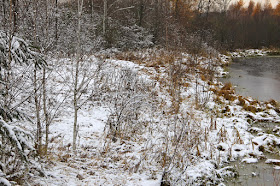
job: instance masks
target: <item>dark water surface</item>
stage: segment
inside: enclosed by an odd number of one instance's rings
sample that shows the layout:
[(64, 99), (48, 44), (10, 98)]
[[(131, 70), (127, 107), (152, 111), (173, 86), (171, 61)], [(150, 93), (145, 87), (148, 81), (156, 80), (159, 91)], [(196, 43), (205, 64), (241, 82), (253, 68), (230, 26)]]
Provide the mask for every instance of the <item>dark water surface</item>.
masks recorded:
[(265, 57), (243, 58), (238, 58), (234, 59), (232, 64), (229, 67), (229, 75), (220, 81), (226, 82), (230, 82), (236, 86), (236, 90), (238, 94), (245, 96), (250, 96), (257, 99), (262, 101), (266, 101), (272, 99), (276, 99), (274, 100), (280, 101), (280, 56), (275, 57)]
[(237, 169), (239, 173), (239, 177), (235, 179), (228, 180), (228, 182), (224, 183), (228, 186), (279, 186), (280, 182), (280, 170), (276, 170), (271, 166), (273, 165), (265, 164), (264, 160), (262, 160), (257, 163), (249, 164), (242, 163), (238, 161), (231, 164), (232, 165)]

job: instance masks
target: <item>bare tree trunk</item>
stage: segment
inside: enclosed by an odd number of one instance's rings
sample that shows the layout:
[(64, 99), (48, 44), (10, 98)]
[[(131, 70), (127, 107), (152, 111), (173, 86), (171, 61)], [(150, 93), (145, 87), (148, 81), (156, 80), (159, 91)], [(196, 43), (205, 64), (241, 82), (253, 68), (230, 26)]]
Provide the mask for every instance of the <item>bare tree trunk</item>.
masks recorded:
[(92, 0), (91, 3), (91, 17), (93, 21), (93, 19), (94, 15), (93, 17), (94, 7), (94, 0)]
[(178, 7), (179, 2), (178, 1), (180, 0), (176, 0), (175, 3), (175, 18), (177, 19), (179, 14), (178, 10), (179, 12)]
[(42, 145), (42, 130), (40, 118), (40, 105), (38, 93), (37, 80), (37, 70), (35, 65), (34, 68), (34, 97), (36, 113), (36, 122), (37, 126), (36, 139), (36, 149), (38, 154), (41, 155)]
[(48, 42), (49, 39), (49, 25), (50, 27), (49, 22), (49, 12), (48, 5), (49, 7), (49, 2), (50, 1), (46, 0), (46, 6), (45, 4), (46, 8), (45, 10), (46, 18), (46, 29), (45, 27), (46, 34), (45, 32), (46, 36)]
[(105, 36), (106, 30), (107, 15), (108, 7), (107, 0), (103, 0), (104, 3), (103, 6), (104, 4), (103, 9), (103, 36)]
[(76, 145), (78, 130), (79, 127), (77, 121), (79, 107), (78, 106), (78, 81), (79, 69), (79, 65), (81, 58), (81, 40), (80, 36), (81, 26), (81, 19), (83, 3), (83, 0), (78, 0), (78, 25), (77, 30), (78, 42), (77, 55), (75, 72), (74, 89), (74, 100), (73, 98), (74, 106), (74, 117), (73, 136), (73, 151), (76, 151)]
[(159, 0), (155, 0), (154, 5), (154, 12), (153, 27), (153, 36), (154, 34), (153, 41), (154, 43), (158, 41), (159, 39)]
[(12, 0), (13, 10), (13, 31), (14, 33), (17, 32), (17, 17), (18, 11), (17, 13), (18, 9), (17, 4), (17, 0)]
[(143, 0), (140, 0), (139, 5), (139, 24), (138, 24), (141, 28), (142, 24), (144, 15), (144, 5)]
[(5, 4), (6, 0), (2, 0), (3, 13), (2, 22), (3, 20), (2, 25), (3, 27), (6, 26), (6, 2)]
[(42, 81), (43, 91), (43, 108), (45, 119), (45, 152), (44, 152), (47, 156), (48, 148), (48, 144), (49, 138), (48, 140), (49, 130), (49, 118), (47, 110), (47, 103), (46, 86), (46, 70), (47, 69), (43, 68), (43, 77)]
[[(12, 53), (11, 54), (12, 46), (12, 41), (14, 33), (13, 32), (13, 26), (12, 21), (13, 23), (12, 14), (12, 0), (10, 0), (9, 18), (10, 23), (9, 24), (10, 29), (8, 34), (9, 36), (9, 58), (7, 66), (7, 71), (5, 71), (5, 78), (4, 76), (5, 81), (5, 85), (4, 102), (4, 109), (7, 110), (10, 108), (10, 93), (11, 89), (10, 85), (11, 77), (11, 71)], [(8, 117), (5, 111), (3, 117), (3, 118), (6, 122), (8, 119)]]
[(78, 93), (78, 82), (79, 66), (79, 60), (81, 59), (77, 59), (76, 66), (75, 78), (74, 87), (74, 118), (73, 135), (73, 149), (75, 152), (76, 148), (76, 142), (78, 131), (78, 125), (77, 121), (78, 113), (78, 102), (77, 104), (78, 100), (77, 101)]
[(207, 5), (207, 9), (206, 18), (208, 21), (208, 18), (211, 6), (211, 0), (209, 0)]
[(55, 14), (56, 14), (55, 17), (55, 44), (57, 47), (58, 41), (58, 0), (55, 1), (56, 5), (55, 3), (56, 8), (55, 11), (56, 9)]

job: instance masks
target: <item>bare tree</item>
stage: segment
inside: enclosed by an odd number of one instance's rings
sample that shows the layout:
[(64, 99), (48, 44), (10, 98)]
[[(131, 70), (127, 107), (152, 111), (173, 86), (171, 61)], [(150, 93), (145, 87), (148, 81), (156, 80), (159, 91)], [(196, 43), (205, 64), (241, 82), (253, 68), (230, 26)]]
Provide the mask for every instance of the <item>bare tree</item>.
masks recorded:
[(35, 146), (38, 154), (41, 155), (42, 151), (42, 128), (40, 116), (40, 109), (41, 111), (40, 105), (39, 88), (38, 84), (37, 71), (36, 67), (34, 67), (33, 75), (34, 75), (33, 79), (34, 93), (34, 97), (36, 117), (36, 126), (37, 124), (36, 139)]
[(153, 104), (151, 98), (151, 87), (153, 87), (153, 82), (147, 82), (143, 79), (138, 76), (136, 72), (128, 68), (123, 68), (110, 73), (112, 75), (104, 75), (108, 81), (104, 83), (109, 88), (108, 106), (110, 110), (110, 115), (107, 122), (108, 132), (114, 142), (118, 137), (123, 138), (128, 137), (133, 134), (137, 131), (139, 131), (142, 126), (139, 121), (140, 116), (143, 109), (146, 108), (148, 109), (152, 107)]
[(78, 102), (78, 97), (79, 89), (78, 91), (79, 72), (79, 68), (81, 60), (81, 19), (83, 8), (83, 0), (78, 0), (78, 18), (77, 35), (78, 39), (77, 54), (75, 71), (74, 84), (74, 95), (73, 99), (74, 109), (74, 117), (73, 136), (73, 150), (76, 151), (76, 144), (78, 131), (78, 127), (79, 127), (77, 122), (78, 116), (78, 109), (79, 111)]

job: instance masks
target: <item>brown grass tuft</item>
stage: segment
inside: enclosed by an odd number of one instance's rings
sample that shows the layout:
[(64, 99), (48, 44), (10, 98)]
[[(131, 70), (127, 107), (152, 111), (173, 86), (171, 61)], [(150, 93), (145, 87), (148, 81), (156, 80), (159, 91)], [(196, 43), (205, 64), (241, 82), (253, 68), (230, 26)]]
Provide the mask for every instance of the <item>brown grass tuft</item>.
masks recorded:
[(272, 99), (268, 102), (273, 106), (276, 107), (280, 106), (278, 105), (280, 104), (276, 101)]
[(227, 83), (223, 86), (221, 90), (233, 90), (233, 88), (232, 83), (228, 82), (230, 83)]
[(238, 99), (239, 103), (237, 104), (244, 107), (246, 103), (245, 99), (241, 96), (239, 96)]
[(245, 105), (243, 106), (244, 110), (254, 113), (258, 112), (257, 111), (257, 108), (255, 106), (249, 105), (250, 106)]

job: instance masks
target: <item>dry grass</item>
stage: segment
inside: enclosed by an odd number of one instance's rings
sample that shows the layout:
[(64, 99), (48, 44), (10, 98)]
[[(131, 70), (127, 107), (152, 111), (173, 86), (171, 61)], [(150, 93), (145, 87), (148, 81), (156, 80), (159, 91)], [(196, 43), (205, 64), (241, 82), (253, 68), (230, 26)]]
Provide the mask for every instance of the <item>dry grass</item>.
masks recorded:
[(235, 126), (234, 128), (236, 133), (236, 137), (235, 142), (237, 144), (244, 144), (243, 139), (242, 141), (241, 136), (237, 128)]
[(241, 96), (239, 96), (238, 99), (239, 103), (237, 104), (239, 105), (243, 107), (244, 107), (246, 103), (245, 99)]
[(221, 97), (220, 96), (216, 96), (215, 99), (214, 99), (216, 103), (220, 104), (220, 105), (224, 103)]
[(254, 113), (263, 111), (262, 110), (261, 108), (257, 108), (258, 105), (260, 104), (258, 100), (256, 100), (250, 101), (245, 98), (241, 96), (238, 97), (239, 102), (238, 105), (242, 106), (245, 111), (248, 111)]
[(238, 98), (234, 95), (228, 92), (227, 92), (223, 94), (224, 98), (227, 100), (232, 102)]
[(254, 100), (250, 102), (251, 105), (255, 105), (256, 106), (260, 104), (261, 103), (257, 100)]
[(186, 82), (185, 81), (182, 85), (183, 87), (188, 88), (190, 85), (190, 83)]
[(248, 105), (245, 105), (243, 106), (244, 110), (254, 113), (256, 113), (258, 111), (256, 107), (251, 105), (247, 106)]
[(222, 90), (226, 90), (230, 91), (234, 89), (233, 88), (232, 83), (228, 82), (230, 83), (226, 83), (221, 89)]
[(143, 59), (144, 58), (140, 55), (134, 52), (130, 51), (126, 52), (122, 52), (115, 55), (114, 57), (119, 60), (132, 61), (138, 63), (140, 63)]
[(237, 96), (234, 94), (235, 92), (231, 83), (227, 83), (220, 89), (218, 89), (216, 85), (216, 88), (211, 88), (210, 90), (214, 92), (217, 96), (216, 98), (216, 102), (220, 103), (221, 101), (220, 97), (222, 96), (223, 97), (227, 100), (232, 102), (233, 101), (237, 99)]
[(221, 127), (218, 133), (219, 139), (220, 137), (219, 142), (225, 142), (227, 139), (227, 131), (224, 126), (222, 127)]
[(138, 50), (137, 52), (133, 51), (122, 52), (115, 55), (114, 58), (118, 59), (119, 60), (131, 61), (138, 64), (145, 64), (146, 67), (152, 67), (157, 68), (166, 66), (168, 64), (172, 63), (177, 59), (180, 57), (181, 57), (180, 52), (163, 50), (157, 51), (147, 49), (139, 52)]
[(268, 102), (268, 103), (275, 107), (279, 107), (280, 105), (278, 102), (272, 99)]

